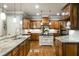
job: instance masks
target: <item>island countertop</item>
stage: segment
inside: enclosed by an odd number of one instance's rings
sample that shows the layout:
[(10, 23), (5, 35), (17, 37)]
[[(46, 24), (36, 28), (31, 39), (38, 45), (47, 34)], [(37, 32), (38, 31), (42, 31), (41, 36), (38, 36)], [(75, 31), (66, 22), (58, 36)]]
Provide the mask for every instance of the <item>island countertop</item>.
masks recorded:
[(62, 42), (63, 43), (79, 43), (79, 38), (77, 37), (72, 36), (72, 37), (68, 35), (66, 36), (59, 36), (54, 38)]
[(18, 39), (14, 40), (14, 38), (5, 39), (0, 41), (0, 56), (6, 55), (6, 54), (12, 50), (17, 46), (23, 42), (25, 40), (31, 36), (29, 35), (25, 36), (24, 36)]

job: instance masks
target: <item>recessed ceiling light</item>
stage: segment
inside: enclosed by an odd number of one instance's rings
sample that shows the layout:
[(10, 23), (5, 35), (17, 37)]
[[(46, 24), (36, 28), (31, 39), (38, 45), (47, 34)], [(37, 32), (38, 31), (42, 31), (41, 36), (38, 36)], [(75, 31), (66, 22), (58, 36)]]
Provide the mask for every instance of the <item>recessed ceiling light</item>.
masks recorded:
[(36, 13), (36, 15), (41, 15), (38, 13)]
[(35, 5), (35, 8), (38, 9), (39, 7), (39, 5)]
[(8, 7), (5, 3), (3, 7), (6, 9)]
[(57, 13), (57, 15), (60, 15), (60, 13)]

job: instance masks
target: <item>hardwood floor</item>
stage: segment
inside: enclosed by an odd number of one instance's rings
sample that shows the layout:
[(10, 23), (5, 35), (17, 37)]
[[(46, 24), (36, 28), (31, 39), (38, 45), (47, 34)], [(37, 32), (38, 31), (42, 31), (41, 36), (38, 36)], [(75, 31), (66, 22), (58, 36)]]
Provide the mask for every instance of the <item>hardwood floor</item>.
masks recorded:
[(31, 41), (30, 44), (31, 42), (30, 46), (30, 50), (27, 56), (55, 56), (55, 50), (54, 46), (39, 46), (39, 42), (37, 41)]

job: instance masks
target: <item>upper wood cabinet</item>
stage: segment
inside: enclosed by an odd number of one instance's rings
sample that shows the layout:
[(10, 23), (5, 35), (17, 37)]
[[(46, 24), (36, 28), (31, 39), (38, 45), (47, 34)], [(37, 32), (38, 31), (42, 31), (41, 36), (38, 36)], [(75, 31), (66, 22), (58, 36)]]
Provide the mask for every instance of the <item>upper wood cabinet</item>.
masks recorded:
[(62, 10), (62, 14), (61, 19), (68, 19), (70, 16), (70, 4), (67, 4)]
[(48, 17), (43, 17), (42, 22), (43, 25), (49, 25), (49, 22)]
[(23, 26), (22, 24), (23, 28), (24, 29), (29, 29), (30, 27), (30, 19), (23, 19)]
[(71, 26), (72, 29), (79, 29), (79, 4), (70, 4), (71, 8), (70, 16)]
[(41, 27), (41, 21), (40, 20), (36, 21), (38, 20), (31, 20), (31, 28), (34, 29), (40, 29)]
[(67, 4), (62, 10), (62, 11), (70, 13), (67, 15), (61, 16), (61, 19), (68, 20), (69, 19), (71, 23), (71, 29), (79, 29), (79, 4), (77, 3), (70, 3), (72, 4)]
[(60, 29), (61, 24), (60, 21), (50, 21), (51, 23), (51, 25), (49, 25), (50, 29)]

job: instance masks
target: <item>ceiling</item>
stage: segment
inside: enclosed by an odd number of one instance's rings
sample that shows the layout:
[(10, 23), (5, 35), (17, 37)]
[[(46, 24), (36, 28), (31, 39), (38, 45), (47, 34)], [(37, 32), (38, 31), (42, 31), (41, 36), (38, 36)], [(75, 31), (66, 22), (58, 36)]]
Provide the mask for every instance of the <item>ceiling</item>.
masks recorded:
[[(37, 3), (39, 5), (39, 9), (35, 9), (35, 7), (36, 3), (15, 3), (16, 4), (12, 3), (3, 3), (5, 4), (9, 7), (6, 8), (7, 12), (13, 12), (15, 10), (17, 12), (21, 11), (22, 12), (26, 13), (30, 15), (36, 15), (36, 13), (40, 13), (40, 15), (42, 10), (42, 14), (45, 15), (50, 15), (48, 14), (52, 15), (55, 15), (59, 12), (61, 12), (61, 9), (67, 4), (65, 3)], [(0, 3), (0, 7), (2, 7), (3, 4)], [(51, 10), (51, 12), (48, 11)]]

